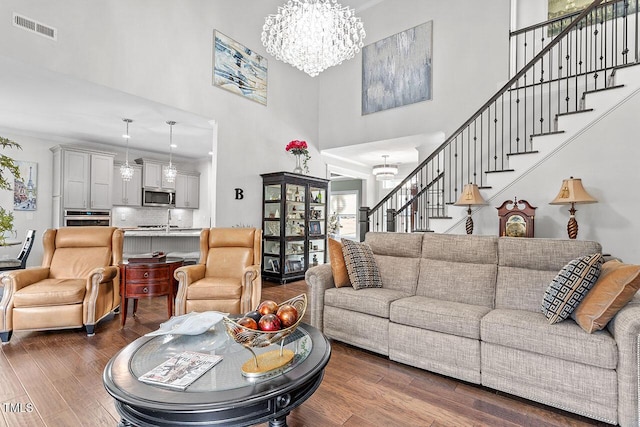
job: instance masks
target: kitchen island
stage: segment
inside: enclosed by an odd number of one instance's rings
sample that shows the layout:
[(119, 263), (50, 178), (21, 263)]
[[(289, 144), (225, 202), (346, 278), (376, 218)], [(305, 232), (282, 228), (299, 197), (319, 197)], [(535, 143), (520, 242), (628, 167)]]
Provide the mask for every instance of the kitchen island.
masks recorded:
[(186, 262), (197, 262), (199, 255), (199, 240), (201, 228), (170, 228), (167, 232), (167, 228), (135, 228), (133, 229), (124, 229), (124, 238), (123, 253), (125, 258), (138, 254), (160, 251), (172, 256), (184, 258)]

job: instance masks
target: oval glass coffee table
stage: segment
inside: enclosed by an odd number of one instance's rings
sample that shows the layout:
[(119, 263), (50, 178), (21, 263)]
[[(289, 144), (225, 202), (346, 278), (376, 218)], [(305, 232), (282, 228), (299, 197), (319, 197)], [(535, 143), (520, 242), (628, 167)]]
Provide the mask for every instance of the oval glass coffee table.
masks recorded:
[[(249, 351), (229, 337), (224, 328), (223, 322), (219, 322), (214, 328), (200, 335), (163, 335), (151, 337), (141, 337), (124, 348), (109, 361), (103, 373), (103, 380), (106, 390), (115, 400), (116, 409), (122, 418), (119, 426), (246, 426), (267, 422), (273, 427), (285, 427), (287, 414), (311, 396), (320, 385), (331, 353), (330, 343), (317, 329), (301, 323), (294, 333), (285, 339), (284, 347), (292, 350), (295, 354), (293, 361), (288, 365), (260, 378), (249, 378), (242, 375), (241, 368), (246, 361), (253, 357)], [(183, 391), (152, 385), (139, 381), (138, 377), (183, 351), (192, 351), (223, 356), (222, 360)], [(256, 350), (257, 354), (279, 348), (277, 344)]]

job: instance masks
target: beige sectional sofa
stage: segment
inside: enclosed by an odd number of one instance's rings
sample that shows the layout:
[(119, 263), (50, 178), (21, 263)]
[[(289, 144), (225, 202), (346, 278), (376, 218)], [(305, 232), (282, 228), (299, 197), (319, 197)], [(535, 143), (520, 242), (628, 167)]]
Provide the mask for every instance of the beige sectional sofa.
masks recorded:
[(541, 302), (546, 288), (562, 268), (572, 259), (602, 251), (599, 243), (589, 241), (449, 235), (430, 233), (368, 233), (365, 241), (371, 248), (382, 279), (382, 288), (335, 287), (331, 267), (328, 263), (307, 270), (306, 279), (309, 286), (311, 323), (331, 338), (387, 356), (392, 360), (489, 387), (612, 424), (638, 427), (638, 352), (640, 328), (640, 296), (636, 295), (603, 330), (588, 334), (571, 319), (550, 325), (541, 311)]

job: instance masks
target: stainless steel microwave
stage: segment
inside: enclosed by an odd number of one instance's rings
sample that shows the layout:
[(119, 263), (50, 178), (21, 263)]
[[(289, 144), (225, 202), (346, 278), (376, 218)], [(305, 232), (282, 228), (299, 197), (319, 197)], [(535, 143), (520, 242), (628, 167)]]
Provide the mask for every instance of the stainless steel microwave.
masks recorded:
[(143, 189), (143, 206), (160, 207), (175, 207), (175, 190), (148, 189)]

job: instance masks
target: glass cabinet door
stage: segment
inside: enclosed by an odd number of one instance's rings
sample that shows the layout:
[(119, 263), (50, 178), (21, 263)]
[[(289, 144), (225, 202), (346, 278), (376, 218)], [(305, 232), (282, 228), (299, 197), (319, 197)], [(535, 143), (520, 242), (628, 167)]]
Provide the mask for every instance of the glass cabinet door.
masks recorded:
[(325, 239), (324, 238), (320, 239), (313, 239), (309, 241), (309, 267), (320, 265), (326, 263), (326, 256)]
[[(280, 211), (281, 201), (281, 185), (277, 184), (275, 185), (266, 185), (264, 188), (264, 226), (263, 233), (265, 237), (280, 237), (280, 219), (281, 215)], [(270, 267), (267, 263), (265, 267)]]
[(305, 210), (305, 186), (293, 184), (286, 184), (286, 196), (285, 205), (286, 209), (285, 234), (286, 237), (292, 237), (305, 236), (305, 223), (306, 219)]
[(285, 257), (284, 273), (286, 274), (304, 271), (305, 269), (305, 240), (293, 240), (286, 242)]
[(269, 271), (277, 274), (281, 272), (280, 259), (280, 240), (265, 240), (263, 249), (264, 259), (264, 267), (265, 271)]

